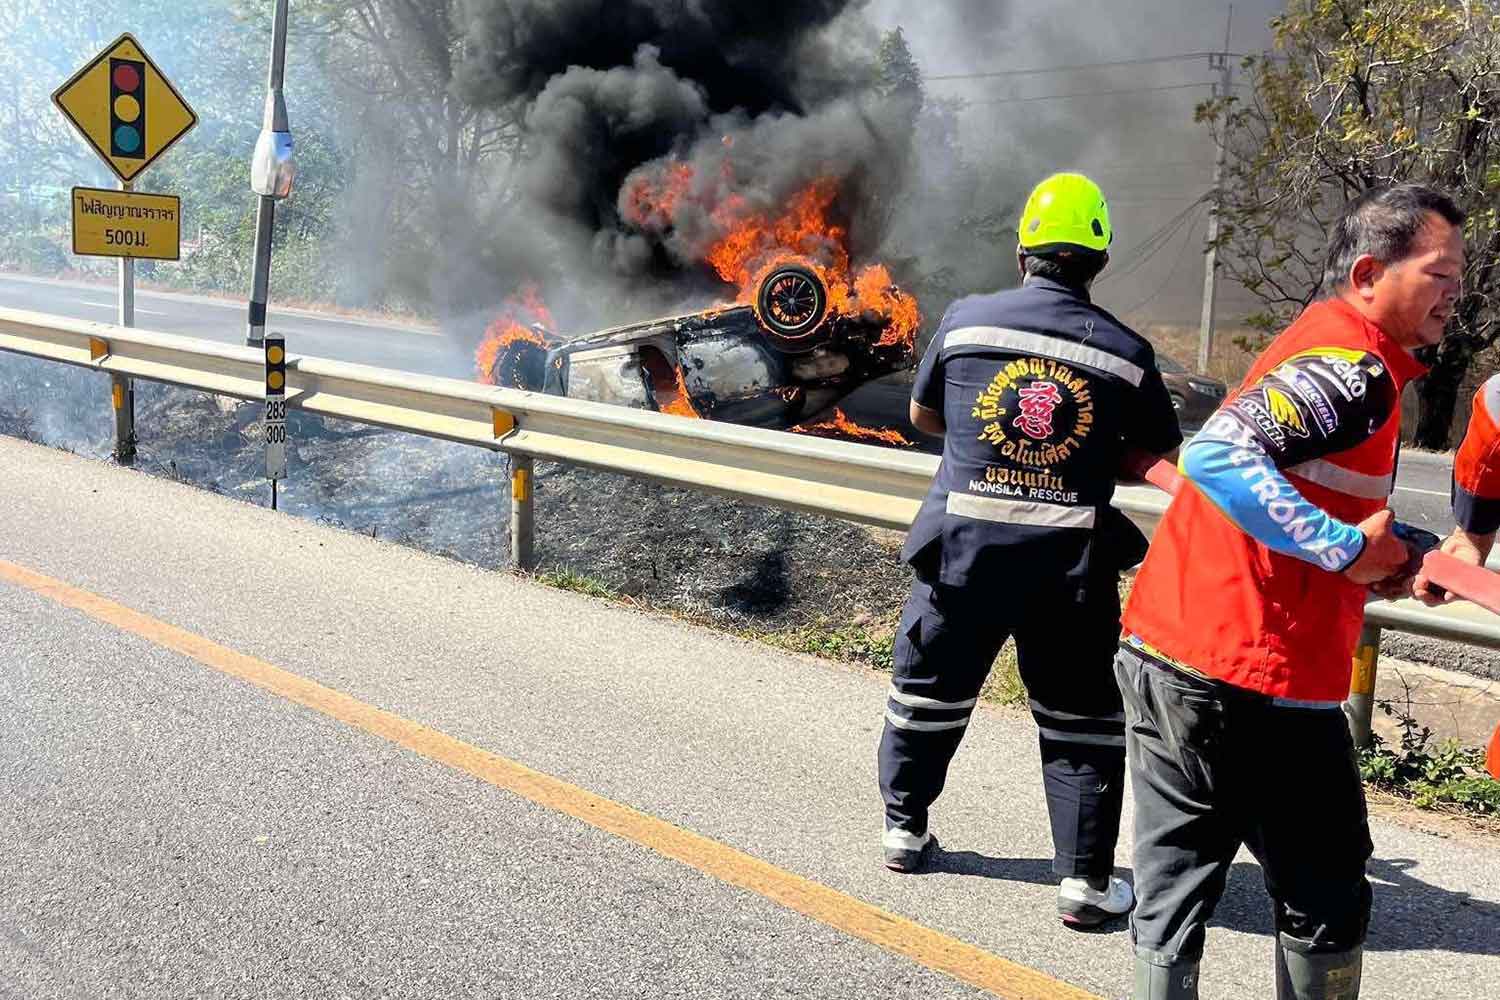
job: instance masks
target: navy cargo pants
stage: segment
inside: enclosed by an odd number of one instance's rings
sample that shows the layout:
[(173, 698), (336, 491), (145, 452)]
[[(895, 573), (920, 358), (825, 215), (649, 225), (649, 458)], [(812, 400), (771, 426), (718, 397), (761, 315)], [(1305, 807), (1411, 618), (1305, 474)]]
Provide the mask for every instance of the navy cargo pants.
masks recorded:
[(1112, 872), (1122, 804), (1125, 761), (1123, 708), (1112, 670), (1120, 633), (1118, 592), (1111, 576), (1090, 586), (1085, 600), (1060, 578), (1042, 585), (954, 588), (917, 579), (907, 602), (894, 646), (894, 670), (879, 752), (879, 768), (887, 828), (896, 827), (918, 835), (927, 831), (930, 807), (942, 791), (948, 769), (995, 658), (1008, 638), (1014, 637), (1021, 675), (1039, 731), (1043, 779), (1055, 851), (1054, 871), (1063, 877), (1102, 877)]

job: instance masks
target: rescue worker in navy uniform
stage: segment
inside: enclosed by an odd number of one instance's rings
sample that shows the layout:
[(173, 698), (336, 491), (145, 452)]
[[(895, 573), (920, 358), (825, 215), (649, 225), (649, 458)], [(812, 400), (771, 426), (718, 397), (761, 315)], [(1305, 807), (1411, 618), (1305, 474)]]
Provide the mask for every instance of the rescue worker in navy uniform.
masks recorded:
[(911, 404), (912, 423), (925, 432), (945, 435), (941, 465), (902, 551), (916, 577), (895, 639), (893, 676), (879, 751), (880, 784), (885, 804), (884, 854), (887, 867), (899, 872), (917, 871), (934, 842), (928, 819), (990, 668), (1005, 641), (1012, 636), (1040, 738), (1043, 775), (1059, 877), (1059, 912), (1067, 924), (1089, 926), (1129, 912), (1135, 902), (1129, 884), (1112, 876), (1126, 769), (1123, 709), (1111, 667), (1120, 632), (1119, 572), (1144, 558), (1145, 538), (1109, 501), (1128, 452), (1171, 457), (1181, 442), (1177, 419), (1149, 343), (1090, 300), (1088, 287), (1106, 264), (1112, 235), (1105, 197), (1092, 180), (1074, 173), (1047, 178), (1031, 194), (1020, 221), (1018, 257), (1024, 284), (1019, 288), (961, 299), (948, 310), (918, 369)]

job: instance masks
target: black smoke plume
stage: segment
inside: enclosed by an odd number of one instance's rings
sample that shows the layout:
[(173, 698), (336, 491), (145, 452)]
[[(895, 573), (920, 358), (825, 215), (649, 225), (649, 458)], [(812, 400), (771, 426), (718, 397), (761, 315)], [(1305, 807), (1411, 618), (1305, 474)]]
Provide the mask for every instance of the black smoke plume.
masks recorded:
[[(860, 17), (863, 0), (468, 0), (467, 60), (459, 77), (470, 99), (522, 108), (527, 139), (521, 176), (529, 214), (524, 225), (550, 247), (553, 267), (572, 273), (584, 263), (592, 280), (611, 283), (611, 293), (664, 284), (680, 293), (707, 279), (700, 256), (723, 227), (713, 210), (730, 198), (744, 210), (774, 215), (798, 191), (827, 178), (838, 183), (836, 214), (857, 257), (878, 247), (891, 200), (904, 178), (920, 95), (882, 85), (877, 57), (880, 38)], [(693, 194), (669, 225), (644, 226), (625, 213), (629, 185), (679, 163), (693, 170)]]

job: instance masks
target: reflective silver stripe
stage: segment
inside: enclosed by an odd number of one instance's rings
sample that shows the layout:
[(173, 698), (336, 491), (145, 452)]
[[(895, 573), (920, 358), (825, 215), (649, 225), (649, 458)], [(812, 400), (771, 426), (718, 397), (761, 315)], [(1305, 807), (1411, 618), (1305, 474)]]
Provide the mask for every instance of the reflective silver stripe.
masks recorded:
[(959, 516), (1002, 523), (1035, 525), (1049, 527), (1093, 528), (1097, 511), (1091, 506), (1067, 507), (1053, 504), (977, 496), (958, 492), (948, 494), (946, 512)]
[(1029, 706), (1033, 712), (1061, 721), (1080, 721), (1123, 722), (1124, 718), (1123, 711), (1104, 716), (1090, 715), (1082, 715), (1046, 708), (1034, 700), (1029, 700)]
[(892, 685), (889, 691), (890, 699), (900, 704), (913, 708), (947, 710), (959, 710), (973, 707), (977, 702), (977, 697), (955, 702), (947, 702), (915, 695), (905, 694)]
[(1030, 332), (998, 327), (975, 326), (956, 329), (948, 332), (943, 343), (943, 355), (968, 347), (987, 347), (1040, 355), (1089, 367), (1122, 378), (1133, 386), (1139, 386), (1145, 375), (1143, 368), (1114, 354), (1070, 340)]
[(966, 727), (969, 722), (968, 716), (961, 719), (938, 722), (931, 722), (912, 720), (903, 718), (888, 709), (885, 716), (887, 721), (893, 726), (899, 729), (923, 732), (932, 732), (956, 729)]
[(1125, 735), (1109, 735), (1085, 733), (1078, 733), (1056, 730), (1045, 727), (1039, 727), (1041, 734), (1046, 737), (1059, 742), (1067, 742), (1094, 745), (1125, 747)]
[(1372, 475), (1349, 470), (1322, 459), (1318, 459), (1289, 467), (1285, 471), (1316, 484), (1357, 498), (1379, 500), (1390, 496), (1394, 482), (1394, 475)]
[(1303, 709), (1326, 710), (1342, 710), (1343, 701), (1303, 700), (1277, 697), (1272, 700), (1274, 706)]

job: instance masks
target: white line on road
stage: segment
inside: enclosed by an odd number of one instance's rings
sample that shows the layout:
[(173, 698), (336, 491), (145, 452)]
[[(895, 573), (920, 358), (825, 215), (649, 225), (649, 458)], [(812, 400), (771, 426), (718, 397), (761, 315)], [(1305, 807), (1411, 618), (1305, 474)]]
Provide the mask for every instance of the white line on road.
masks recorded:
[(1445, 497), (1451, 496), (1448, 491), (1436, 491), (1410, 487), (1400, 486), (1393, 488), (1397, 491), (1403, 491), (1432, 496)]
[[(93, 308), (110, 309), (112, 310), (118, 308), (118, 303), (98, 303), (80, 299), (74, 300), (77, 304)], [(134, 311), (138, 314), (156, 316), (165, 316), (170, 315), (167, 313), (143, 308), (137, 305)]]

